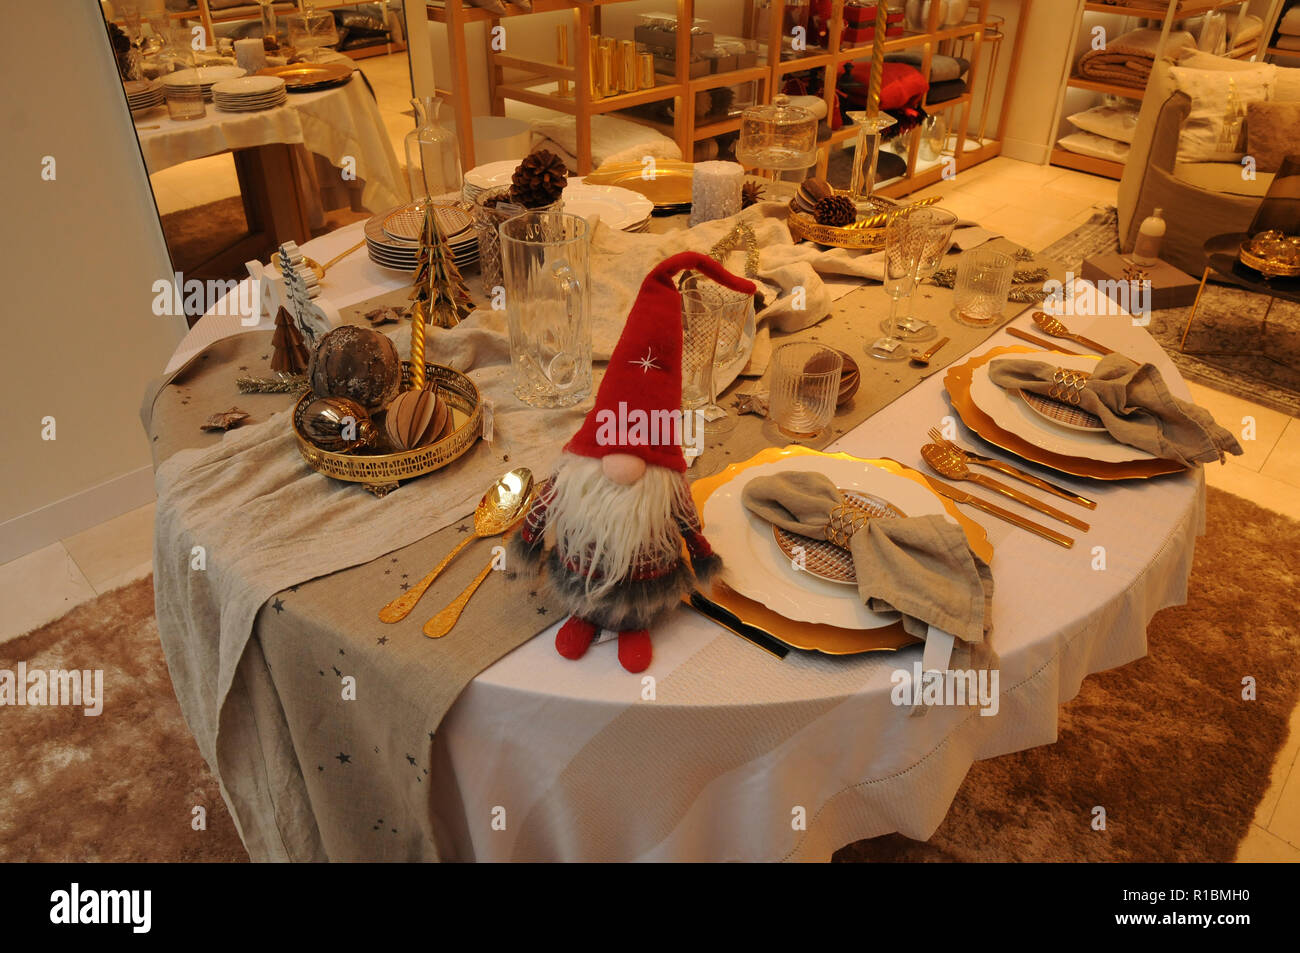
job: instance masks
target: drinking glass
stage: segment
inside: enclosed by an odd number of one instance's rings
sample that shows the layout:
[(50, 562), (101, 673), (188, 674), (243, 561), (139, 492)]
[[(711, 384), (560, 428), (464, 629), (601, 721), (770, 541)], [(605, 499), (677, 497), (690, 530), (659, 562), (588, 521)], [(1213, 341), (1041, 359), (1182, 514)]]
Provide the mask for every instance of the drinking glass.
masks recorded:
[(890, 313), (886, 322), (885, 335), (868, 344), (866, 350), (871, 356), (881, 360), (898, 360), (907, 356), (902, 339), (892, 332), (896, 321), (901, 299), (911, 296), (915, 285), (914, 277), (915, 261), (920, 252), (917, 232), (907, 227), (908, 215), (903, 214), (890, 219), (886, 226), (886, 242), (882, 265), (883, 271), (882, 279), (884, 290), (891, 296)]
[(202, 86), (197, 83), (188, 84), (168, 85), (164, 86), (164, 94), (170, 118), (176, 120), (190, 120), (203, 118), (206, 113)]
[(515, 395), (526, 404), (539, 407), (564, 407), (579, 403), (590, 395), (592, 388), (592, 338), (588, 298), (590, 229), (584, 218), (560, 212), (527, 212), (509, 219), (499, 227), (511, 360), (515, 381)]
[(712, 400), (713, 369), (723, 304), (723, 298), (715, 291), (705, 285), (681, 290), (682, 350), (682, 410), (687, 411), (703, 410)]
[(952, 235), (957, 222), (957, 215), (942, 209), (927, 207), (909, 211), (893, 221), (901, 230), (901, 241), (910, 270), (911, 284), (906, 296), (908, 300), (907, 314), (900, 317), (893, 313), (895, 309), (891, 307), (891, 317), (881, 324), (881, 329), (888, 339), (910, 342), (922, 341), (937, 336), (937, 328), (931, 323), (912, 315), (912, 294), (921, 282), (932, 275), (950, 248)]
[(954, 294), (954, 309), (951, 315), (960, 323), (974, 327), (987, 327), (998, 320), (1006, 306), (1014, 272), (1014, 261), (1009, 254), (990, 249), (975, 249), (964, 253), (958, 258)]
[(783, 435), (793, 438), (809, 438), (817, 436), (829, 427), (837, 402), (844, 357), (835, 349), (811, 342), (792, 342), (777, 348), (772, 357), (769, 414)]

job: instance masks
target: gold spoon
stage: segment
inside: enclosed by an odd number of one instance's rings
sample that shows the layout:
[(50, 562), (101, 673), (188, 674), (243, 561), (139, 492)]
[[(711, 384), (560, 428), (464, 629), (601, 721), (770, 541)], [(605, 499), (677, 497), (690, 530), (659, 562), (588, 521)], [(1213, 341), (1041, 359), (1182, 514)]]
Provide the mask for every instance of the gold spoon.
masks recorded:
[(1089, 524), (993, 478), (971, 471), (962, 455), (955, 453), (947, 446), (936, 443), (927, 443), (921, 447), (921, 454), (926, 463), (938, 473), (950, 479), (971, 482), (1008, 497), (1085, 532), (1090, 529)]
[(532, 495), (534, 479), (531, 470), (524, 466), (507, 472), (484, 494), (474, 512), (474, 533), (461, 542), (427, 575), (417, 584), (379, 610), (379, 620), (394, 624), (407, 616), (434, 580), (468, 544), (476, 539), (498, 535), (509, 529), (521, 516)]
[(923, 353), (913, 350), (912, 354), (909, 359), (909, 363), (913, 366), (919, 368), (925, 368), (929, 367), (931, 358), (950, 340), (948, 337), (942, 337)]
[(1032, 316), (1032, 321), (1042, 330), (1051, 336), (1071, 340), (1094, 350), (1103, 355), (1108, 355), (1115, 352), (1111, 349), (1082, 335), (1072, 333), (1064, 323), (1058, 318), (1041, 311), (1036, 311)]

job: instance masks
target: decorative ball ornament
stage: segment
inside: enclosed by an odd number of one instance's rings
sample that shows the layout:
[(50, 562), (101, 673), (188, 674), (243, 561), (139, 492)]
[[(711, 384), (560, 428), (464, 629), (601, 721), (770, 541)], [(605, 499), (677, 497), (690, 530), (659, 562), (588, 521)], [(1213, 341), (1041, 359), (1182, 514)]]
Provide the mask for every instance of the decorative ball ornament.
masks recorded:
[(801, 183), (793, 203), (799, 211), (812, 214), (818, 202), (835, 194), (833, 189), (825, 180), (817, 178), (810, 178)]
[(847, 352), (839, 351), (843, 359), (839, 390), (837, 401), (837, 407), (843, 405), (852, 399), (858, 390), (861, 382), (861, 375), (859, 365)]
[(391, 340), (381, 332), (353, 325), (344, 325), (325, 334), (313, 353), (308, 370), (308, 381), (316, 397), (341, 397), (354, 401), (370, 412), (377, 412), (388, 404), (399, 392), (401, 381), (401, 369), (398, 354)]
[(414, 449), (432, 442), (442, 437), (450, 419), (450, 407), (433, 390), (425, 389), (403, 391), (389, 404), (384, 416), (384, 429), (391, 446), (396, 450), (402, 451)]
[(360, 404), (347, 398), (332, 396), (315, 399), (304, 408), (301, 425), (303, 432), (312, 443), (323, 450), (346, 453), (369, 445), (375, 441), (376, 433), (368, 413)]
[(841, 195), (832, 195), (818, 200), (815, 206), (814, 213), (815, 220), (819, 224), (829, 226), (845, 226), (853, 223), (856, 217), (856, 209), (854, 203), (849, 197)]

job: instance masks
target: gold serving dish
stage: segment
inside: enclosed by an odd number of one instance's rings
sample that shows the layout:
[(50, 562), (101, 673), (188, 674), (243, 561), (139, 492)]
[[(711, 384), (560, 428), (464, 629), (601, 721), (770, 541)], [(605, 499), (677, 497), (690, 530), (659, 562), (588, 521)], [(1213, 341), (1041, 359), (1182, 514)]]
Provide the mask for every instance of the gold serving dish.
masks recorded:
[[(408, 451), (368, 453), (339, 453), (321, 449), (308, 440), (301, 425), (305, 409), (316, 397), (309, 390), (295, 404), (292, 421), (300, 452), (308, 465), (318, 472), (338, 480), (363, 484), (367, 490), (381, 497), (397, 487), (400, 481), (418, 477), (446, 466), (466, 453), (476, 442), (482, 431), (483, 414), (481, 398), (476, 386), (467, 376), (449, 367), (426, 362), (426, 380), (450, 406), (455, 426), (451, 434), (430, 444)], [(409, 363), (402, 362), (403, 387), (409, 382)]]
[(639, 193), (647, 198), (658, 208), (692, 204), (693, 163), (680, 160), (652, 159), (652, 163), (632, 162), (606, 163), (585, 177), (584, 182), (589, 185), (601, 185), (618, 186)]
[[(807, 239), (827, 246), (854, 249), (878, 250), (884, 248), (887, 223), (895, 216), (906, 210), (928, 206), (940, 200), (937, 196), (907, 204), (896, 203), (892, 200), (873, 195), (872, 203), (880, 210), (869, 216), (862, 217), (848, 226), (832, 226), (819, 224), (811, 214), (797, 207), (793, 199), (789, 206), (787, 224), (792, 235), (797, 240)], [(835, 190), (836, 195), (851, 197), (849, 191)]]
[(1268, 277), (1300, 277), (1300, 235), (1287, 235), (1275, 230), (1268, 230), (1254, 235), (1242, 243), (1238, 255), (1240, 262)]
[(350, 65), (339, 63), (313, 63), (304, 62), (279, 66), (270, 66), (257, 71), (255, 75), (272, 76), (282, 79), (288, 92), (311, 92), (342, 85), (350, 80), (355, 68)]

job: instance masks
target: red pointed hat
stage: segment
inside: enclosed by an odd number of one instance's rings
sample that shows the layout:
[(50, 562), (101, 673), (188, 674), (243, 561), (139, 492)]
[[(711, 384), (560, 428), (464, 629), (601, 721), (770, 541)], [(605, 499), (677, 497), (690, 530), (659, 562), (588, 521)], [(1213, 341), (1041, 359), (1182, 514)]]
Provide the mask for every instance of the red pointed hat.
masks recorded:
[(687, 464), (680, 444), (681, 428), (675, 430), (677, 440), (666, 440), (663, 411), (680, 410), (682, 397), (682, 342), (681, 297), (673, 277), (690, 268), (734, 291), (752, 295), (757, 290), (751, 281), (735, 276), (710, 257), (696, 252), (681, 252), (660, 263), (645, 278), (597, 392), (595, 405), (564, 450), (578, 455), (599, 458), (611, 453), (634, 454), (648, 463), (684, 472)]

